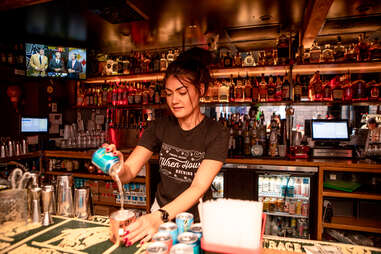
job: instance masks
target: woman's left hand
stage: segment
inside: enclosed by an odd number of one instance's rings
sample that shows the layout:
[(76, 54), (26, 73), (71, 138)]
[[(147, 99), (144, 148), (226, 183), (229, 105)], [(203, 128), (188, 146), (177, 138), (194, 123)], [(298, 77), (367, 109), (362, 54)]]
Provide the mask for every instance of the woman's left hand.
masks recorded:
[(159, 226), (163, 223), (160, 216), (157, 212), (152, 213), (148, 214), (142, 216), (137, 219), (126, 228), (126, 232), (123, 238), (124, 243), (127, 247), (132, 245), (141, 239), (141, 244), (150, 241), (155, 233), (158, 231)]

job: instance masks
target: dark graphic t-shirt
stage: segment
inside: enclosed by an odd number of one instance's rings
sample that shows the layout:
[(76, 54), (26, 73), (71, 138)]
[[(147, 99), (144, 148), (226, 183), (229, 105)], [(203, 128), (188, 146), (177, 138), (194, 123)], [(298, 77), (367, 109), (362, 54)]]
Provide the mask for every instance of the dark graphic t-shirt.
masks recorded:
[[(209, 159), (224, 162), (227, 156), (228, 144), (228, 131), (219, 123), (206, 117), (197, 126), (191, 130), (187, 131), (182, 130), (176, 118), (170, 116), (153, 122), (144, 132), (142, 138), (139, 140), (138, 145), (145, 147), (151, 151), (159, 153), (160, 176), (161, 180), (157, 189), (156, 198), (160, 207), (165, 205), (173, 200), (190, 186), (197, 171), (203, 159)], [(195, 220), (198, 220), (197, 204), (188, 211), (195, 215)], [(210, 188), (204, 196), (204, 200), (211, 198), (211, 189)]]

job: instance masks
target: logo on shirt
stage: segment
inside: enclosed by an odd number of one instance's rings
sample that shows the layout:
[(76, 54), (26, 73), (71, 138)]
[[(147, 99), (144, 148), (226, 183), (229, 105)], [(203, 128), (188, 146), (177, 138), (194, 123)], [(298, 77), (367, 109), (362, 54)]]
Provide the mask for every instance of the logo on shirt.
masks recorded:
[(159, 161), (160, 165), (160, 172), (168, 177), (184, 182), (192, 182), (195, 172), (196, 172), (205, 156), (205, 152), (201, 152), (193, 150), (188, 150), (177, 147), (163, 143), (161, 148)]

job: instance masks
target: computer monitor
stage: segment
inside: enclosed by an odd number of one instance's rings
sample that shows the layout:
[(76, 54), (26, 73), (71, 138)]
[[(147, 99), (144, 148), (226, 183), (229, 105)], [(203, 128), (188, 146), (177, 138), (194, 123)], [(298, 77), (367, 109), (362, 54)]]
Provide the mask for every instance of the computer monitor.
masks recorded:
[(40, 118), (26, 117), (22, 117), (21, 120), (21, 132), (24, 133), (44, 133), (48, 132), (48, 119), (46, 118)]
[(318, 141), (333, 142), (347, 141), (350, 140), (348, 124), (348, 120), (322, 120), (318, 119), (320, 120), (312, 120), (311, 124), (312, 136), (312, 140)]

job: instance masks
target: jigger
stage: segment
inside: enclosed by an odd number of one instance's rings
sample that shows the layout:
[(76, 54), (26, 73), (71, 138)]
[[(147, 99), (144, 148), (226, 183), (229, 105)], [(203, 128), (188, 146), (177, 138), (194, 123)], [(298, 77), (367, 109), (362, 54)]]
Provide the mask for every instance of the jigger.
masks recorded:
[(43, 190), (42, 191), (42, 199), (43, 215), (42, 224), (43, 226), (47, 226), (53, 223), (53, 222), (50, 211), (52, 201), (53, 193), (52, 189), (45, 189)]
[(32, 207), (31, 205), (32, 211), (32, 222), (35, 223), (40, 223), (41, 221), (41, 211), (40, 202), (41, 192), (41, 188), (34, 188), (30, 190), (32, 198)]

